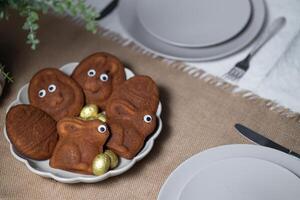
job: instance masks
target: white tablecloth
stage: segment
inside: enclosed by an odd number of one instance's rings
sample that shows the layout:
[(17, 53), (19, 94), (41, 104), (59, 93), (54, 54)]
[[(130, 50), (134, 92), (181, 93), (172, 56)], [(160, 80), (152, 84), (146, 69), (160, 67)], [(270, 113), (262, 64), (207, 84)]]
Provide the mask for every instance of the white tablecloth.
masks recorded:
[[(240, 89), (244, 89), (249, 90), (262, 97), (273, 101), (296, 112), (300, 112), (300, 105), (299, 101), (300, 97), (300, 0), (266, 0), (268, 11), (267, 24), (274, 19), (280, 16), (285, 16), (287, 20), (286, 26), (266, 44), (259, 51), (251, 61), (251, 67), (243, 78), (237, 83), (233, 83), (238, 85)], [(205, 71), (210, 74), (220, 77), (232, 67), (235, 63), (243, 58), (249, 51), (251, 44), (247, 48), (229, 57), (218, 60), (208, 62), (190, 63), (185, 63), (191, 66), (196, 67)], [(108, 29), (118, 33), (125, 38), (129, 38), (126, 32), (122, 27), (118, 18), (118, 11), (117, 9), (104, 19), (99, 22), (100, 25)], [(87, 2), (100, 10), (111, 1), (109, 0), (87, 0)]]

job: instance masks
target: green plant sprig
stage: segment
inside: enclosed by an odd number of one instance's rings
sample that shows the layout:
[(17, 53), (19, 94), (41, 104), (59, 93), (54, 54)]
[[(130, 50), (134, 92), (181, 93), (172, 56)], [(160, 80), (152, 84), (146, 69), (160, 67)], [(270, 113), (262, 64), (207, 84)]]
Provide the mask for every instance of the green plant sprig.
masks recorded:
[(95, 19), (98, 15), (94, 8), (86, 4), (85, 0), (0, 0), (0, 19), (9, 19), (8, 10), (10, 8), (18, 11), (21, 16), (25, 17), (25, 21), (22, 28), (28, 32), (27, 39), (26, 43), (30, 44), (32, 49), (36, 49), (36, 47), (40, 42), (37, 38), (37, 31), (39, 27), (38, 23), (39, 17), (38, 12), (47, 13), (50, 9), (59, 14), (63, 14), (67, 13), (74, 17), (80, 16), (86, 22), (85, 28), (89, 31), (96, 33), (97, 28)]
[(2, 74), (4, 78), (4, 79), (9, 80), (7, 81), (13, 83), (14, 82), (13, 77), (11, 77), (9, 72), (6, 73), (4, 70), (5, 66), (1, 64), (0, 65), (0, 74)]

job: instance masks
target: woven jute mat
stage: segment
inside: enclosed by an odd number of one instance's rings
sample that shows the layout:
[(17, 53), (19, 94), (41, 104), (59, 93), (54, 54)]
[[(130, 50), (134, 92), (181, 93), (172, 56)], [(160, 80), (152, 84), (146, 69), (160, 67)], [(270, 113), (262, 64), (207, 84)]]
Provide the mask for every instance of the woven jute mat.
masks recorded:
[(300, 153), (300, 125), (297, 117), (289, 118), (269, 109), (266, 101), (258, 98), (247, 99), (238, 94), (234, 94), (224, 87), (218, 87), (214, 84), (210, 84), (203, 80), (195, 78), (172, 67), (159, 59), (153, 59), (150, 55), (145, 55), (134, 50), (133, 46), (123, 46), (113, 40), (108, 33), (100, 35), (94, 35), (85, 31), (83, 27), (65, 18), (48, 17), (41, 19), (40, 30), (38, 36), (41, 42), (36, 51), (31, 51), (29, 46), (25, 44), (26, 34), (20, 28), (23, 22), (18, 17), (12, 17), (10, 21), (0, 23), (0, 59), (7, 64), (15, 79), (14, 83), (5, 91), (5, 95), (1, 101), (0, 127), (2, 133), (5, 120), (5, 112), (8, 106), (16, 97), (18, 90), (29, 81), (34, 73), (45, 67), (59, 67), (70, 62), (77, 62), (88, 55), (97, 51), (104, 51), (112, 53), (118, 57), (137, 74), (143, 74), (151, 76), (159, 86), (162, 105), (163, 130), (157, 139), (151, 152), (141, 161), (124, 174), (93, 184), (63, 184), (51, 179), (43, 178), (29, 171), (24, 164), (18, 161), (11, 155), (8, 142), (1, 133), (0, 138), (0, 199), (125, 199), (129, 200), (136, 199), (156, 199), (162, 185), (171, 172), (181, 163), (193, 155), (209, 148), (227, 144), (249, 143), (234, 130), (233, 125), (238, 122), (263, 133), (271, 139)]

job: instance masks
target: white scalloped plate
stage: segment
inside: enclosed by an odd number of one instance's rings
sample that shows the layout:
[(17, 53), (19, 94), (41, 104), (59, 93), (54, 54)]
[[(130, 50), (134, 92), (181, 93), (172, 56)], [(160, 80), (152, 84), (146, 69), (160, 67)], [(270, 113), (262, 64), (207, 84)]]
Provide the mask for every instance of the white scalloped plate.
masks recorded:
[[(39, 161), (30, 159), (26, 157), (19, 154), (15, 149), (11, 143), (7, 135), (6, 128), (4, 126), (4, 133), (5, 137), (10, 144), (10, 150), (13, 156), (18, 160), (24, 163), (30, 171), (43, 177), (52, 178), (57, 181), (65, 183), (77, 183), (79, 182), (92, 183), (101, 181), (113, 176), (116, 176), (125, 172), (131, 168), (136, 162), (142, 159), (149, 153), (153, 146), (155, 140), (161, 132), (162, 128), (162, 121), (160, 117), (162, 107), (160, 102), (156, 113), (158, 120), (158, 124), (156, 130), (146, 142), (143, 148), (132, 160), (128, 160), (124, 158), (120, 158), (120, 162), (117, 168), (109, 171), (101, 176), (85, 175), (52, 168), (49, 165), (49, 160)], [(13, 106), (19, 104), (29, 104), (28, 95), (27, 93), (28, 89), (28, 82), (19, 91), (17, 97), (8, 107), (7, 111)], [(70, 75), (78, 63), (69, 63), (60, 68), (60, 70), (69, 75)], [(126, 78), (127, 79), (134, 76), (133, 72), (127, 68), (125, 68)]]

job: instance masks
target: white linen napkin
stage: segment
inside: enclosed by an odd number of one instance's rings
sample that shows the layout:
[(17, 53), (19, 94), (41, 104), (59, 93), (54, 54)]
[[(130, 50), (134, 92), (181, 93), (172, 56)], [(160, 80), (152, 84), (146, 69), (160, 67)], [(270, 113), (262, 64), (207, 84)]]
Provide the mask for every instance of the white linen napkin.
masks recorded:
[(266, 76), (260, 84), (256, 91), (258, 95), (276, 101), (280, 104), (293, 110), (300, 111), (299, 107), (300, 93), (300, 30), (292, 41), (289, 47), (282, 55), (273, 68), (268, 72)]

